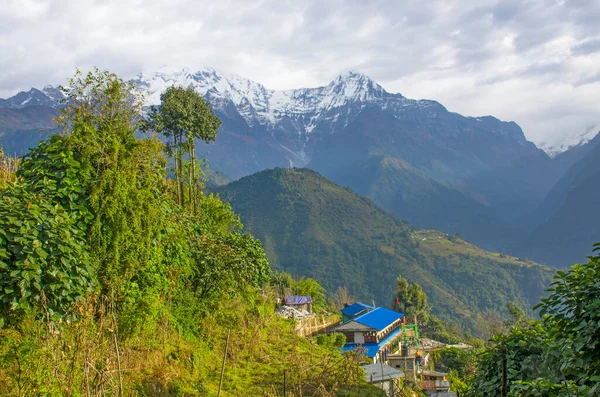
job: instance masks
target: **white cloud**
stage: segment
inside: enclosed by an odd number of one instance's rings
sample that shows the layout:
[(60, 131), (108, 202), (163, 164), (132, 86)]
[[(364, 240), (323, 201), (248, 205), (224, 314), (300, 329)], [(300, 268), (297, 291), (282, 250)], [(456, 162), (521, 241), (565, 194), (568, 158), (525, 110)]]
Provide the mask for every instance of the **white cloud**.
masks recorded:
[(597, 94), (600, 90), (600, 3), (596, 1), (562, 1), (474, 0), (469, 2), (454, 0), (435, 0), (424, 2), (371, 0), (264, 0), (257, 2), (238, 0), (4, 0), (0, 13), (0, 98), (25, 89), (63, 82), (77, 67), (85, 69), (97, 66), (130, 78), (141, 70), (151, 71), (163, 65), (196, 67), (211, 66), (256, 80), (271, 88), (287, 88), (325, 84), (340, 71), (357, 69), (377, 80), (389, 91), (400, 92), (408, 97), (436, 99), (450, 110), (469, 115), (492, 115), (519, 123), (529, 138), (539, 142), (567, 132), (578, 131), (600, 122), (600, 107)]

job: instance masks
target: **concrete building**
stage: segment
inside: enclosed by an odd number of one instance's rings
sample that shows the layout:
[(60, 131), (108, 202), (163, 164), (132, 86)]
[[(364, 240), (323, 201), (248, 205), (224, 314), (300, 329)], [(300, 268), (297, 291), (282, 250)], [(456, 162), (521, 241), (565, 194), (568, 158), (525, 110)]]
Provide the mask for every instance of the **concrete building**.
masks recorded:
[(405, 378), (414, 382), (417, 378), (417, 368), (415, 359), (415, 355), (391, 354), (387, 356), (388, 364), (392, 367), (396, 369), (400, 370), (405, 373)]
[(360, 367), (365, 371), (366, 381), (384, 390), (387, 396), (393, 397), (395, 394), (395, 380), (402, 377), (405, 375), (401, 371), (381, 363), (371, 364)]
[(445, 394), (450, 392), (450, 385), (446, 378), (448, 373), (439, 372), (435, 371), (431, 371), (423, 370), (421, 373), (422, 381), (421, 379), (420, 385), (423, 390), (429, 396), (441, 396)]

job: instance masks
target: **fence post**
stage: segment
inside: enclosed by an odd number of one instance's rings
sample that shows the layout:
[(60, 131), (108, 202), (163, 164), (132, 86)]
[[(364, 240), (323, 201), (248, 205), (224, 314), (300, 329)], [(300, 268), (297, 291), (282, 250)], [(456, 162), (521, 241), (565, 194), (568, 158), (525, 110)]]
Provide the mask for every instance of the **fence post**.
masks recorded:
[(230, 329), (228, 329), (227, 334), (226, 344), (225, 351), (223, 359), (222, 368), (219, 385), (218, 392), (218, 397), (220, 396), (221, 392), (222, 385), (225, 367), (226, 360), (230, 333)]

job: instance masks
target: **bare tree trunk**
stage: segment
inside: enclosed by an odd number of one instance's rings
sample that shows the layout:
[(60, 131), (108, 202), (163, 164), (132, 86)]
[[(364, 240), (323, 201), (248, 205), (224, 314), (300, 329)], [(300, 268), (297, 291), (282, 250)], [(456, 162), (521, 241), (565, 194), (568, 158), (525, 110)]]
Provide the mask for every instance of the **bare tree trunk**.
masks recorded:
[(181, 200), (180, 204), (185, 207), (185, 189), (183, 177), (183, 138), (182, 134), (179, 138), (178, 152), (179, 164), (179, 183), (181, 195)]
[(223, 378), (225, 370), (225, 366), (228, 348), (229, 341), (230, 335), (230, 329), (228, 329), (225, 349), (222, 366), (218, 391), (218, 397), (220, 397), (223, 380)]
[(189, 159), (188, 166), (189, 164), (188, 171), (188, 181), (189, 185), (188, 187), (189, 191), (190, 207), (191, 208), (193, 213), (194, 201), (194, 195), (193, 172), (193, 166), (192, 161), (193, 157), (192, 152), (192, 137), (188, 137), (187, 146), (188, 147)]
[(112, 315), (114, 324), (114, 329), (113, 333), (115, 348), (117, 359), (117, 364), (119, 384), (119, 396), (123, 396), (123, 380), (121, 364), (120, 356), (120, 352), (118, 342), (118, 328), (116, 318), (113, 311)]
[(179, 179), (179, 152), (177, 146), (177, 136), (173, 134), (173, 146), (175, 162), (175, 171), (176, 185), (177, 203), (181, 204), (181, 195)]
[(192, 184), (194, 193), (193, 196), (193, 213), (196, 214), (197, 212), (197, 197), (199, 193), (198, 190), (198, 184), (195, 165), (196, 167), (195, 146), (195, 140), (193, 137), (190, 142), (191, 156), (192, 175), (192, 179), (190, 183)]

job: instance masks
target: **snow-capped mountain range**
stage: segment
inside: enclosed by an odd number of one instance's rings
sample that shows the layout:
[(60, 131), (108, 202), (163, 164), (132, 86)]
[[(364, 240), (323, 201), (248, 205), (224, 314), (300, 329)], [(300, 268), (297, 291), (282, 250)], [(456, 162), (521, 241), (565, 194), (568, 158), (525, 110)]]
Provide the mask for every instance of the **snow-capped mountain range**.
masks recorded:
[[(212, 106), (224, 112), (231, 111), (231, 104), (250, 127), (261, 125), (270, 129), (276, 129), (283, 123), (287, 132), (292, 132), (305, 139), (322, 123), (328, 124), (329, 133), (333, 133), (347, 125), (355, 111), (345, 115), (331, 110), (349, 106), (362, 108), (375, 103), (383, 108), (396, 111), (412, 109), (443, 108), (440, 104), (434, 101), (409, 99), (399, 94), (388, 93), (382, 86), (364, 74), (352, 71), (342, 73), (327, 85), (322, 87), (285, 90), (269, 90), (261, 84), (237, 75), (223, 72), (207, 67), (194, 71), (188, 68), (176, 69), (162, 68), (155, 72), (138, 74), (133, 80), (144, 94), (148, 105), (160, 105), (160, 95), (169, 85), (191, 86), (208, 100)], [(0, 99), (0, 108), (20, 109), (29, 106), (54, 106), (64, 97), (59, 89), (49, 85), (40, 90), (33, 88), (26, 92), (21, 92), (7, 99)], [(552, 157), (573, 147), (584, 145), (598, 134), (598, 128), (594, 126), (582, 133), (572, 132), (550, 140), (541, 140), (534, 143)]]
[(229, 104), (233, 104), (239, 113), (251, 127), (255, 125), (262, 125), (274, 128), (286, 118), (293, 118), (295, 122), (291, 126), (299, 135), (310, 134), (320, 122), (326, 120), (332, 109), (352, 105), (365, 106), (370, 103), (382, 102), (383, 107), (393, 106), (400, 107), (408, 106), (416, 107), (441, 106), (434, 101), (420, 101), (408, 99), (399, 94), (389, 94), (377, 83), (365, 75), (357, 72), (351, 71), (339, 75), (326, 86), (285, 90), (269, 90), (261, 84), (236, 75), (224, 73), (211, 68), (205, 68), (195, 72), (185, 68), (177, 71), (160, 71), (148, 74), (140, 73), (134, 80), (147, 94), (146, 100), (149, 105), (159, 105), (160, 95), (170, 85), (190, 86), (207, 98), (213, 107), (225, 112)]
[(0, 108), (19, 109), (31, 106), (46, 106), (53, 107), (59, 104), (59, 103), (64, 97), (62, 93), (59, 89), (49, 85), (40, 90), (33, 88), (26, 92), (20, 92), (14, 96), (7, 99), (0, 99)]

